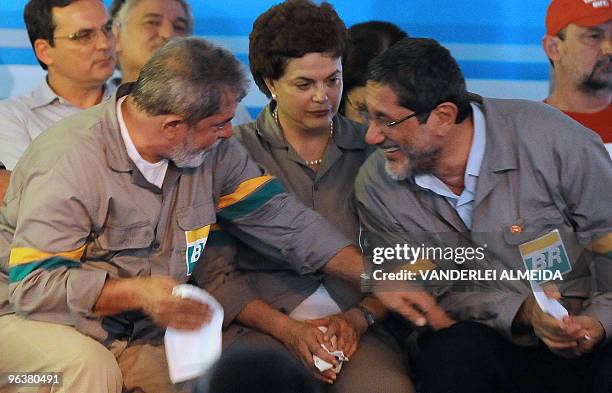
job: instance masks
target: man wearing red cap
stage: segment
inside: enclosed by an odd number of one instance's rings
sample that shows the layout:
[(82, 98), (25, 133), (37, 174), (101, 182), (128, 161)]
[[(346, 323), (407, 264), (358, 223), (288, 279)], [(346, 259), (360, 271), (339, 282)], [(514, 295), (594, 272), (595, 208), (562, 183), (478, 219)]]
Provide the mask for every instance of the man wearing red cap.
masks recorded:
[(580, 123), (598, 133), (606, 144), (607, 149), (612, 155), (612, 0), (553, 0), (548, 8), (546, 18), (546, 34), (543, 39), (543, 47), (554, 68), (554, 75), (552, 92), (546, 100), (547, 103), (558, 108)]

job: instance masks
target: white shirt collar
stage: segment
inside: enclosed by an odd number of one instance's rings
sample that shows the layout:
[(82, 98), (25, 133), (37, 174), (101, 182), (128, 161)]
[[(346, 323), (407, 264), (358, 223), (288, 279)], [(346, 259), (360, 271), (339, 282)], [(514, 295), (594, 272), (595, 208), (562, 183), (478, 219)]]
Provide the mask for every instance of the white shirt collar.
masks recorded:
[(168, 159), (163, 159), (156, 163), (151, 163), (143, 159), (142, 157), (136, 148), (130, 136), (122, 114), (121, 104), (128, 96), (123, 96), (117, 100), (117, 119), (120, 127), (121, 135), (125, 145), (127, 153), (130, 158), (135, 164), (147, 181), (161, 189), (168, 165)]

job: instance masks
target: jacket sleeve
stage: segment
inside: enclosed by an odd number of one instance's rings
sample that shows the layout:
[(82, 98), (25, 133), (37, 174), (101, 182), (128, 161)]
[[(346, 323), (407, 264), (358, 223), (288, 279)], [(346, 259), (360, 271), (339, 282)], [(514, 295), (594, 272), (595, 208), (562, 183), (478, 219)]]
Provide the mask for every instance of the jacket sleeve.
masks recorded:
[(247, 305), (258, 298), (258, 294), (252, 288), (247, 275), (241, 273), (237, 266), (237, 245), (235, 239), (217, 225), (213, 225), (208, 239), (205, 253), (193, 272), (192, 279), (195, 284), (211, 293), (222, 306), (224, 310), (223, 328), (227, 328), (242, 310)]
[(80, 174), (81, 166), (77, 161), (77, 153), (62, 160), (53, 160), (45, 165), (32, 165), (14, 172), (11, 185), (5, 201), (7, 205), (4, 211), (14, 215), (9, 218), (15, 227), (9, 258), (9, 291), (10, 301), (16, 313), (27, 318), (76, 326), (96, 317), (92, 310), (104, 285), (107, 275), (105, 271), (90, 268), (84, 264), (83, 257), (92, 226), (90, 206), (93, 202), (83, 197), (83, 191), (93, 186), (93, 180), (88, 181)]
[(219, 223), (230, 233), (261, 254), (283, 264), (289, 269), (301, 274), (313, 273), (322, 267), (343, 248), (350, 245), (351, 241), (345, 237), (319, 214), (305, 207), (293, 195), (286, 192), (278, 179), (263, 172), (238, 141), (230, 139), (219, 145), (215, 174), (214, 186), (217, 197), (217, 215)]
[(575, 132), (582, 140), (577, 143), (558, 141), (557, 155), (561, 163), (560, 173), (561, 189), (578, 236), (584, 246), (591, 254), (590, 266), (594, 284), (593, 291), (586, 303), (582, 314), (594, 317), (603, 324), (606, 334), (606, 340), (612, 339), (612, 201), (606, 190), (612, 190), (612, 161), (601, 140), (596, 134), (576, 124), (574, 124)]

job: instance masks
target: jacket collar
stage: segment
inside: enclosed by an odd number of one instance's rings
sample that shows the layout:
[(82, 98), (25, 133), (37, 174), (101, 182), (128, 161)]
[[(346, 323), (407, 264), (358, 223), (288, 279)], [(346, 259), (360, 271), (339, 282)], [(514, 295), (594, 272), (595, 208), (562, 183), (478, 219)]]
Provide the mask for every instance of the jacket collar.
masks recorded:
[(478, 100), (474, 100), (476, 104), (480, 106), (484, 113), (487, 138), (485, 148), (485, 154), (483, 159), (482, 168), (489, 168), (489, 172), (497, 172), (516, 169), (518, 168), (516, 149), (516, 140), (513, 140), (513, 133), (508, 131), (513, 127), (509, 122), (505, 114), (500, 113), (497, 107), (488, 99), (483, 100), (480, 96), (472, 95), (478, 98)]
[(102, 108), (104, 121), (104, 127), (109, 131), (105, 134), (107, 137), (106, 152), (107, 163), (110, 168), (119, 172), (131, 172), (136, 166), (129, 157), (121, 134), (117, 116), (117, 112), (116, 107), (118, 99), (130, 93), (134, 83), (127, 83), (119, 87), (111, 99), (102, 104)]
[[(489, 99), (484, 99), (480, 96), (473, 93), (469, 93), (470, 101), (479, 106), (483, 113), (485, 118), (486, 136), (485, 151), (481, 166), (478, 189), (481, 189), (481, 183), (484, 183), (488, 189), (488, 184), (493, 181), (492, 177), (495, 173), (517, 169), (518, 165), (516, 155), (516, 142), (512, 137), (512, 133), (507, 131), (512, 127), (507, 119), (492, 103)], [(411, 188), (416, 190), (420, 188), (414, 181), (414, 177), (410, 176), (407, 182)]]
[(490, 101), (481, 99), (475, 103), (481, 106), (485, 117), (486, 137), (485, 151), (474, 198), (474, 205), (473, 212), (476, 212), (478, 206), (496, 186), (505, 172), (518, 169), (517, 156), (517, 141), (512, 139), (516, 134), (511, 132), (513, 125), (508, 123), (508, 119), (504, 114), (499, 112), (498, 108)]

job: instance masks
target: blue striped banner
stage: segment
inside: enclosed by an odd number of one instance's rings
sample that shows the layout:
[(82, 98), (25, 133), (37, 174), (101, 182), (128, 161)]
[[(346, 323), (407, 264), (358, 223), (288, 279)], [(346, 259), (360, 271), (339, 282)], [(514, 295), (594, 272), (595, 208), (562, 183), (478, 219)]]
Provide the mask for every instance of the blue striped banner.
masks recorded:
[[(347, 26), (369, 20), (384, 20), (397, 24), (412, 36), (431, 37), (447, 46), (460, 65), (468, 82), (475, 92), (488, 95), (542, 100), (547, 94), (549, 65), (539, 43), (544, 32), (544, 17), (549, 0), (531, 0), (528, 4), (520, 0), (497, 1), (479, 0), (460, 2), (453, 0), (437, 0), (433, 3), (413, 0), (358, 0), (350, 1), (330, 0)], [(235, 53), (241, 62), (248, 65), (248, 35), (257, 16), (282, 0), (261, 0), (249, 2), (242, 0), (224, 0), (220, 2), (204, 2), (189, 0), (195, 19), (195, 34), (212, 40), (223, 45)], [(24, 93), (25, 88), (30, 88), (30, 79), (39, 79), (41, 72), (28, 40), (23, 20), (23, 9), (28, 0), (0, 0), (0, 73), (0, 98)], [(267, 100), (257, 90), (253, 83), (244, 103), (255, 116)], [(107, 7), (112, 0), (103, 0)]]
[(39, 64), (33, 51), (32, 48), (14, 48), (0, 47), (0, 64), (32, 65), (37, 65)]
[(548, 63), (515, 63), (511, 62), (481, 61), (463, 61), (459, 60), (458, 62), (461, 68), (465, 78), (478, 79), (509, 80), (546, 80), (548, 77)]

